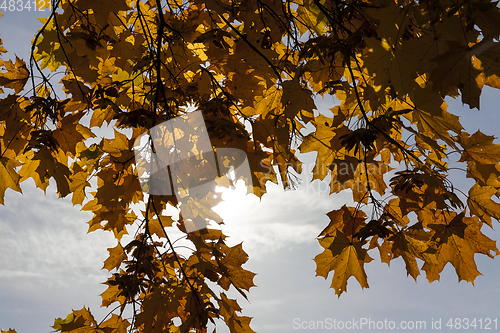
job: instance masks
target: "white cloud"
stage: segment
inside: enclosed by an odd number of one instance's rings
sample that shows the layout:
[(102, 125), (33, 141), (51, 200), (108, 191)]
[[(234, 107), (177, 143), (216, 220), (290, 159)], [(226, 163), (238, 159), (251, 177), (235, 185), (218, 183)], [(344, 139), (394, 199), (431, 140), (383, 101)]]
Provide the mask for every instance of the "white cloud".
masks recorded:
[(245, 195), (244, 189), (225, 192), (223, 196), (224, 200), (216, 209), (224, 220), (224, 224), (221, 228), (226, 235), (230, 236), (228, 242), (234, 244), (244, 241), (243, 246), (252, 259), (259, 260), (275, 251), (304, 243), (308, 244), (317, 243), (315, 238), (329, 222), (326, 213), (343, 205), (345, 196), (334, 197), (329, 198), (324, 193), (314, 192), (309, 187), (309, 191), (302, 186), (296, 191), (284, 191), (280, 186), (272, 184), (268, 187), (268, 192), (259, 200), (255, 195)]
[(5, 206), (0, 206), (0, 296), (0, 328), (5, 329), (9, 327), (16, 328), (18, 332), (49, 331), (55, 317), (65, 317), (72, 309), (79, 309), (86, 303), (96, 309), (104, 316), (104, 311), (99, 311), (100, 299), (98, 295), (106, 289), (100, 283), (106, 280), (107, 272), (99, 270), (108, 254), (106, 248), (115, 246), (116, 242), (111, 235), (97, 232), (86, 235), (88, 226), (85, 222), (92, 216), (77, 207), (73, 207), (69, 199), (62, 200), (52, 193), (54, 187), (49, 187), (46, 195), (30, 186), (23, 186), (24, 195), (8, 191)]

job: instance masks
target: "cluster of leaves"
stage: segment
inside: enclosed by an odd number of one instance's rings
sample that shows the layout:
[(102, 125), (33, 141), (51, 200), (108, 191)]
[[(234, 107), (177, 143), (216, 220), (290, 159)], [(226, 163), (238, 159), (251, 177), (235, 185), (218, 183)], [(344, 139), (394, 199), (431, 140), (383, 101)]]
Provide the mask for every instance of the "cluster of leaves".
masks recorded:
[[(202, 111), (214, 147), (234, 147), (246, 151), (252, 174), (250, 192), (262, 197), (269, 181), (293, 187), (294, 173), (301, 173), (301, 163), (294, 153), (317, 153), (312, 180), (330, 178), (331, 194), (351, 190), (356, 205), (329, 212), (330, 223), (317, 238), (324, 251), (316, 257), (317, 275), (327, 278), (333, 270), (332, 287), (338, 295), (347, 290), (347, 280), (353, 275), (363, 288), (368, 286), (364, 265), (372, 260), (368, 253), (378, 250), (383, 263), (402, 257), (408, 274), (416, 279), (422, 270), (430, 282), (438, 279), (447, 262), (454, 266), (459, 279), (473, 282), (479, 274), (473, 257), (478, 253), (492, 257), (500, 253), (495, 243), (481, 232), (483, 225), (500, 219), (500, 205), (491, 198), (500, 196), (500, 148), (488, 134), (465, 132), (457, 116), (448, 112), (444, 97), (451, 96), (476, 109), (483, 85), (500, 88), (500, 11), (495, 1), (485, 0), (221, 0), (137, 0), (92, 1), (88, 0), (59, 0), (52, 3), (53, 10), (34, 39), (29, 69), (23, 60), (1, 61), (0, 86), (11, 92), (0, 99), (0, 204), (7, 188), (21, 192), (20, 183), (30, 178), (44, 191), (53, 177), (60, 197), (72, 196), (72, 202), (93, 213), (88, 230), (111, 230), (118, 241), (103, 266), (114, 274), (106, 282), (108, 288), (102, 295), (102, 306), (115, 306), (109, 319), (97, 322), (86, 307), (54, 322), (54, 329), (63, 332), (206, 332), (208, 322), (221, 317), (232, 332), (253, 332), (238, 303), (223, 293), (233, 287), (244, 296), (253, 284), (254, 274), (241, 267), (248, 259), (241, 245), (228, 247), (223, 232), (209, 228), (188, 234), (181, 216), (177, 222), (165, 213), (167, 207), (179, 205), (175, 196), (146, 196), (142, 191), (135, 170), (133, 146), (135, 139), (152, 127), (187, 112), (185, 107), (192, 104)], [(453, 153), (466, 168), (465, 175), (476, 183), (467, 192), (458, 192), (449, 180), (448, 156)], [(169, 238), (169, 228), (178, 228), (194, 246), (190, 256), (181, 256)], [(317, 112), (313, 96), (333, 95), (340, 103), (330, 109), (332, 117)], [(211, 209), (220, 199), (216, 198), (192, 209), (209, 220), (221, 220)], [(107, 124), (114, 127), (113, 139), (97, 138), (96, 133)], [(120, 240), (132, 227), (136, 227), (134, 240), (122, 247)], [(59, 99), (53, 76), (58, 75), (66, 98)], [(139, 218), (131, 208), (138, 203), (146, 203)], [(123, 318), (126, 306), (133, 307), (133, 318)], [(393, 175), (387, 174), (397, 163), (402, 169)], [(30, 78), (33, 86), (26, 94), (25, 86)], [(93, 180), (96, 191), (87, 193)], [(306, 125), (315, 129), (306, 134)]]

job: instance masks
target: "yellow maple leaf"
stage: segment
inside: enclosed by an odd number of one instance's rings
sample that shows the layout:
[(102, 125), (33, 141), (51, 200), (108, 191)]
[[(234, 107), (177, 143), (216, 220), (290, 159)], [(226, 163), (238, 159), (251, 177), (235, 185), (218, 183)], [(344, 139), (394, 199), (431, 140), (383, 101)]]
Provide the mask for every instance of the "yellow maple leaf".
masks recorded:
[(227, 296), (223, 293), (221, 293), (221, 297), (218, 301), (220, 308), (220, 313), (223, 317), (231, 332), (238, 333), (256, 333), (249, 327), (252, 317), (241, 316), (237, 315), (235, 311), (241, 311), (240, 307), (235, 300), (227, 298)]
[(364, 212), (353, 207), (349, 207), (344, 204), (340, 209), (331, 211), (327, 215), (330, 219), (329, 225), (320, 233), (319, 237), (336, 234), (334, 233), (338, 230), (341, 231), (347, 238), (352, 239), (353, 235), (361, 229), (365, 224), (366, 215)]
[(64, 160), (64, 153), (60, 150), (53, 155), (48, 149), (43, 148), (34, 154), (32, 160), (38, 160), (39, 162), (36, 171), (40, 177), (42, 183), (51, 178), (55, 179), (57, 186), (57, 190), (61, 198), (64, 197), (70, 193), (69, 178), (71, 173)]
[(339, 138), (343, 135), (349, 132), (349, 128), (341, 124), (338, 128), (332, 128), (333, 119), (320, 114), (311, 122), (316, 127), (316, 131), (306, 136), (301, 144), (299, 148), (301, 153), (313, 152), (317, 152), (316, 160), (313, 172), (313, 176), (312, 180), (317, 179), (323, 180), (329, 172), (328, 167), (343, 148)]
[(121, 294), (122, 290), (116, 285), (110, 285), (108, 282), (114, 278), (111, 278), (105, 283), (108, 287), (104, 292), (100, 294), (102, 300), (101, 307), (107, 307), (113, 303), (118, 302), (123, 305), (126, 301), (126, 297)]
[(335, 289), (335, 293), (340, 297), (343, 292), (347, 291), (347, 282), (350, 277), (354, 276), (363, 289), (369, 287), (365, 270), (364, 269), (364, 263), (373, 260), (367, 255), (367, 250), (361, 248), (361, 242), (351, 242), (341, 231), (336, 230), (334, 234), (330, 236), (326, 236), (319, 240), (320, 244), (325, 250), (320, 254), (316, 256), (314, 260), (317, 266), (316, 271), (317, 276), (322, 276), (326, 279), (330, 271), (334, 270), (334, 274), (332, 280), (331, 288)]
[(490, 257), (500, 254), (500, 252), (496, 247), (495, 242), (480, 232), (481, 223), (477, 217), (465, 217), (465, 212), (458, 214), (454, 212), (440, 211), (433, 211), (434, 221), (426, 225), (435, 232), (431, 239), (436, 243), (436, 263), (433, 264), (425, 263), (421, 270), (426, 271), (426, 276), (429, 281), (439, 280), (439, 275), (447, 263), (451, 263), (454, 267), (460, 281), (463, 280), (473, 283), (476, 277), (481, 274), (477, 269), (474, 259), (474, 254), (479, 253), (484, 254)]
[(161, 216), (161, 225), (160, 222), (157, 218), (149, 219), (147, 223), (148, 223), (148, 227), (150, 235), (155, 235), (160, 238), (164, 238), (165, 236), (165, 232), (163, 228), (161, 227), (167, 227), (172, 226), (173, 222), (174, 222), (172, 218), (169, 216)]
[(109, 15), (112, 13), (116, 13), (119, 11), (126, 11), (130, 9), (129, 4), (131, 2), (124, 0), (112, 0), (104, 2), (98, 2), (86, 0), (79, 0), (77, 3), (78, 9), (83, 11), (88, 10), (92, 10), (96, 23), (102, 27), (106, 26), (108, 23)]
[(79, 122), (83, 115), (82, 113), (78, 114), (69, 115), (65, 116), (58, 124), (58, 128), (54, 130), (52, 134), (54, 138), (57, 142), (59, 147), (65, 152), (69, 153), (73, 158), (76, 153), (76, 147), (78, 143), (90, 137), (96, 137), (92, 132), (82, 125)]
[[(400, 256), (403, 258), (408, 275), (411, 275), (415, 281), (420, 274), (418, 265), (416, 258), (420, 259), (431, 264), (435, 264), (435, 257), (431, 251), (429, 251), (429, 244), (427, 243), (429, 236), (425, 237), (428, 239), (418, 239), (413, 237), (411, 229), (407, 229), (411, 231), (402, 231), (395, 234), (387, 240), (384, 241), (385, 246), (381, 252), (381, 258), (387, 258), (387, 264), (391, 260), (399, 257)], [(423, 234), (426, 232), (421, 229), (419, 234)]]
[(84, 307), (79, 310), (75, 310), (71, 313), (64, 319), (58, 318), (54, 321), (54, 325), (52, 327), (62, 333), (66, 332), (71, 333), (93, 333), (97, 329), (98, 325), (94, 318), (89, 309)]
[(306, 119), (313, 118), (313, 111), (316, 107), (314, 101), (312, 97), (312, 92), (304, 87), (299, 83), (298, 79), (282, 82), (283, 94), (281, 100), (284, 107), (284, 111), (287, 118), (293, 119), (300, 113), (301, 118), (307, 121)]
[(32, 178), (35, 183), (36, 187), (37, 187), (45, 191), (50, 182), (47, 178), (43, 183), (40, 176), (36, 171), (40, 163), (40, 160), (33, 160), (34, 151), (30, 151), (25, 154), (18, 156), (18, 160), (23, 164), (19, 172), (20, 179), (19, 182), (23, 182), (29, 178)]
[(252, 280), (256, 274), (242, 268), (242, 265), (248, 260), (248, 256), (243, 249), (241, 243), (237, 245), (229, 248), (226, 252), (226, 254), (220, 261), (219, 267), (223, 270), (223, 276), (219, 282), (223, 285), (227, 286), (224, 290), (228, 290), (229, 284), (230, 282), (235, 288), (248, 290), (255, 285)]
[(104, 143), (102, 149), (106, 152), (113, 156), (117, 157), (121, 156), (123, 151), (129, 152), (130, 150), (130, 144), (131, 144), (126, 136), (115, 129), (114, 128), (115, 138), (113, 139), (104, 139)]
[(22, 193), (21, 189), (19, 186), (19, 180), (20, 178), (15, 169), (15, 168), (21, 164), (15, 160), (12, 160), (5, 157), (0, 157), (0, 204), (4, 204), (4, 198), (6, 189), (10, 188), (18, 192)]
[(118, 269), (121, 264), (123, 260), (127, 259), (127, 257), (120, 243), (118, 243), (116, 247), (107, 249), (109, 253), (109, 256), (104, 262), (103, 270), (104, 268), (110, 271), (114, 269)]
[(185, 290), (182, 288), (170, 288), (166, 286), (163, 286), (154, 290), (146, 295), (142, 305), (144, 309), (137, 316), (135, 325), (142, 328), (142, 332), (147, 333), (164, 332), (169, 326), (173, 325), (172, 320), (174, 318), (183, 315), (185, 305), (187, 296)]
[(0, 85), (9, 88), (14, 89), (16, 94), (20, 93), (23, 89), (29, 77), (29, 73), (26, 66), (26, 63), (21, 59), (16, 56), (16, 60), (14, 64), (10, 59), (8, 62), (3, 62), (3, 67), (4, 65), (7, 71), (6, 73), (0, 73)]
[(470, 188), (469, 192), (469, 196), (467, 202), (469, 206), (471, 213), (479, 217), (482, 221), (486, 223), (492, 228), (492, 217), (499, 221), (500, 221), (500, 204), (492, 200), (491, 201), (491, 197), (497, 193), (497, 189), (490, 186), (481, 186), (476, 183), (475, 185)]
[(103, 331), (107, 331), (119, 333), (126, 333), (127, 329), (130, 325), (129, 321), (115, 314), (111, 314), (111, 317), (105, 321), (99, 324), (99, 328)]
[(474, 160), (481, 164), (497, 164), (500, 159), (500, 145), (496, 144), (493, 142), (495, 138), (494, 136), (489, 136), (484, 134), (478, 130), (478, 131), (471, 135), (465, 132), (462, 132), (459, 137), (459, 141), (462, 146), (464, 150), (461, 157), (460, 162), (466, 161), (470, 161)]
[(91, 185), (88, 181), (88, 173), (84, 171), (80, 171), (71, 175), (70, 191), (74, 194), (72, 196), (72, 201), (73, 205), (82, 204), (86, 197), (85, 192), (85, 187), (89, 187)]

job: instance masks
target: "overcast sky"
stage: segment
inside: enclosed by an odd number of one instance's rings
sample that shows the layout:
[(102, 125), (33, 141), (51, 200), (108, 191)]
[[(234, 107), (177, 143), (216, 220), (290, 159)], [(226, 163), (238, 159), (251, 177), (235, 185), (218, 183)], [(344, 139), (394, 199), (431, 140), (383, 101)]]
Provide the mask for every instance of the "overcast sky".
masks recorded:
[[(229, 241), (233, 245), (241, 242), (250, 259), (244, 267), (258, 274), (254, 281), (258, 287), (252, 288), (249, 297), (250, 303), (240, 298), (239, 302), (244, 310), (243, 315), (254, 317), (251, 326), (256, 332), (276, 332), (309, 331), (298, 327), (316, 325), (319, 320), (326, 324), (335, 320), (345, 323), (364, 319), (375, 321), (425, 321), (429, 332), (433, 322), (441, 318), (442, 331), (448, 331), (446, 323), (449, 318), (492, 319), (500, 317), (500, 259), (493, 260), (481, 255), (475, 256), (478, 267), (483, 276), (477, 278), (474, 286), (465, 282), (459, 283), (453, 268), (448, 264), (441, 276), (441, 281), (428, 284), (424, 273), (416, 282), (406, 276), (403, 260), (394, 260), (390, 268), (373, 255), (375, 260), (365, 266), (371, 288), (362, 290), (353, 278), (349, 280), (348, 292), (337, 298), (333, 289), (329, 289), (331, 281), (315, 276), (315, 265), (313, 258), (322, 251), (315, 237), (328, 223), (326, 213), (350, 202), (350, 193), (329, 197), (325, 192), (326, 182), (321, 187), (317, 181), (311, 185), (304, 181), (298, 190), (285, 192), (277, 186), (272, 186), (262, 200), (236, 192), (226, 196), (226, 202), (220, 206), (221, 215), (225, 220), (224, 232), (230, 236)], [(24, 195), (8, 190), (5, 199), (5, 206), (0, 206), (0, 329), (15, 328), (18, 333), (48, 332), (56, 317), (65, 317), (72, 309), (79, 309), (84, 305), (90, 308), (98, 320), (107, 313), (106, 309), (98, 309), (102, 298), (98, 295), (106, 289), (103, 283), (109, 274), (100, 269), (108, 254), (106, 248), (117, 245), (112, 235), (102, 232), (87, 233), (87, 222), (92, 215), (72, 206), (70, 199), (58, 199), (53, 186), (48, 188), (46, 196), (28, 181), (22, 184)], [(26, 60), (31, 40), (38, 26), (35, 13), (3, 12), (4, 16), (0, 20), (0, 38), (4, 40), (4, 47), (15, 52)], [(460, 115), (462, 123), (470, 134), (479, 128), (487, 134), (499, 134), (497, 109), (500, 93), (486, 88), (480, 110), (463, 110), (459, 102), (450, 103), (450, 111)], [(485, 234), (497, 240), (500, 235), (485, 227)], [(332, 106), (318, 100), (318, 108), (323, 111)], [(306, 159), (306, 170), (311, 168), (309, 155)], [(216, 332), (228, 332), (221, 324)], [(465, 189), (470, 183), (461, 182)]]

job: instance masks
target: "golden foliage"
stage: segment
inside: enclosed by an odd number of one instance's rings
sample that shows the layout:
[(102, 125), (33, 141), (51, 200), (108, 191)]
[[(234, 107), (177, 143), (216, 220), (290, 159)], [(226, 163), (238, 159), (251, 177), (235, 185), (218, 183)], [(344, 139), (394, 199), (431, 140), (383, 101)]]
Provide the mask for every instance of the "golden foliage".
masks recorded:
[[(317, 238), (324, 251), (316, 256), (316, 274), (325, 278), (333, 271), (332, 286), (338, 296), (347, 290), (348, 279), (353, 276), (363, 288), (369, 287), (364, 265), (373, 260), (368, 253), (378, 250), (385, 264), (401, 257), (414, 280), (423, 271), (430, 282), (438, 279), (447, 262), (454, 266), (458, 279), (473, 282), (479, 273), (474, 260), (477, 253), (493, 257), (499, 253), (495, 242), (481, 232), (484, 223), (491, 227), (500, 219), (500, 145), (480, 131), (470, 135), (444, 102), (447, 96), (458, 98), (471, 108), (478, 108), (483, 85), (500, 88), (500, 11), (495, 1), (418, 1), (368, 0), (336, 1), (222, 0), (198, 1), (61, 0), (34, 39), (31, 67), (20, 59), (0, 61), (0, 201), (3, 205), (6, 189), (21, 191), (20, 184), (30, 178), (45, 191), (52, 177), (62, 198), (71, 194), (73, 204), (93, 213), (88, 229), (112, 231), (119, 244), (110, 251), (103, 267), (112, 272), (102, 297), (102, 306), (118, 306), (106, 321), (98, 323), (87, 308), (72, 312), (66, 319), (56, 319), (53, 328), (62, 332), (206, 332), (208, 322), (220, 317), (232, 332), (251, 332), (250, 318), (236, 314), (243, 309), (223, 292), (233, 288), (246, 298), (255, 274), (242, 268), (248, 258), (241, 245), (226, 246), (223, 232), (210, 228), (188, 233), (184, 219), (174, 220), (164, 212), (167, 206), (180, 206), (175, 195), (144, 195), (137, 176), (133, 148), (136, 139), (155, 125), (186, 113), (186, 106), (194, 106), (203, 113), (213, 147), (239, 148), (246, 152), (252, 175), (248, 191), (262, 197), (269, 181), (293, 188), (293, 173), (301, 173), (302, 163), (294, 153), (316, 153), (312, 180), (330, 178), (330, 194), (351, 190), (356, 205), (329, 212), (330, 223)], [(449, 179), (449, 154), (454, 153), (474, 183), (468, 191), (458, 191)], [(212, 208), (220, 199), (207, 196), (203, 203), (186, 201), (183, 206), (194, 215), (220, 222)], [(179, 255), (169, 237), (170, 228), (177, 228), (194, 247), (189, 257)], [(320, 113), (315, 104), (316, 96), (332, 95), (339, 103), (330, 109), (333, 117)], [(44, 70), (66, 72), (60, 82), (66, 98), (59, 99)], [(134, 224), (139, 225), (132, 242), (123, 245), (119, 242)], [(122, 317), (125, 308), (133, 303), (137, 312), (131, 321)], [(102, 138), (98, 131), (107, 125), (114, 127), (113, 138)], [(146, 203), (140, 218), (131, 209), (136, 203)]]

